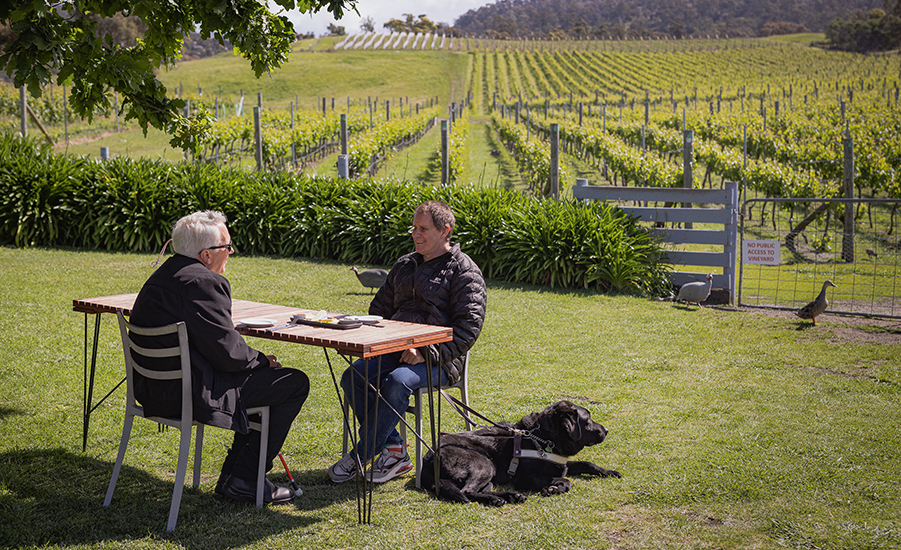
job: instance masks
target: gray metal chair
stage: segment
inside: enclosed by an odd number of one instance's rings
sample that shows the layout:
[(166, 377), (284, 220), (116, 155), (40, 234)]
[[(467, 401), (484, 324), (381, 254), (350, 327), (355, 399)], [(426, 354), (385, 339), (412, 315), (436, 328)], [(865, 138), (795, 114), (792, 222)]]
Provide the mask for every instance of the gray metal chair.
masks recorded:
[[(414, 428), (418, 434), (422, 435), (423, 413), (423, 396), (427, 389), (423, 387), (413, 391), (414, 403), (404, 412), (414, 415)], [(468, 400), (469, 388), (468, 384), (469, 364), (469, 352), (465, 357), (463, 371), (459, 379), (455, 384), (442, 386), (444, 390), (455, 388), (459, 390), (461, 395), (461, 401), (468, 406)], [(421, 488), (422, 442), (417, 436), (415, 446), (416, 457), (415, 461), (416, 487)], [(349, 447), (349, 434), (345, 425), (343, 432), (343, 454), (347, 454)], [(406, 426), (403, 422), (399, 422), (399, 432), (405, 443), (408, 441)], [(345, 398), (344, 403), (345, 415), (350, 414), (349, 407), (349, 401)], [(472, 423), (467, 421), (466, 430), (470, 429)]]
[[(109, 507), (124, 458), (130, 436), (134, 417), (142, 417), (162, 425), (174, 427), (180, 431), (179, 455), (167, 528), (170, 532), (175, 528), (186, 476), (193, 426), (197, 426), (194, 456), (193, 485), (195, 489), (199, 486), (204, 425), (193, 420), (191, 368), (187, 330), (184, 322), (153, 328), (138, 327), (126, 321), (122, 309), (118, 309), (117, 314), (123, 346), (126, 370), (126, 409), (122, 436), (116, 461), (103, 505)], [(180, 380), (182, 391), (181, 417), (177, 418), (148, 417), (144, 415), (143, 409), (135, 400), (133, 387), (135, 370), (146, 378), (157, 380)], [(256, 492), (256, 505), (259, 509), (263, 504), (264, 478), (269, 429), (269, 406), (246, 409), (250, 416), (259, 416), (260, 422), (250, 422), (251, 429), (262, 432)], [(179, 357), (180, 368), (167, 371), (151, 370), (140, 365), (131, 350), (140, 356), (151, 358)], [(177, 347), (157, 348), (145, 348), (134, 343), (130, 336), (131, 333), (150, 338), (164, 338), (177, 333), (178, 343)]]
[[(427, 388), (423, 387), (414, 391), (414, 404), (407, 409), (406, 413), (414, 415), (414, 428), (418, 434), (423, 434), (423, 397), (426, 391), (435, 391), (435, 388)], [(442, 386), (441, 389), (445, 390), (455, 388), (459, 389), (461, 396), (461, 400), (465, 406), (469, 405), (468, 399), (469, 389), (468, 385), (469, 363), (469, 353), (466, 353), (463, 371), (459, 379), (455, 384)], [(422, 441), (416, 437), (415, 446), (415, 484), (417, 488), (421, 488), (422, 450)], [(407, 443), (406, 425), (401, 421), (399, 430), (401, 436)], [(466, 429), (469, 430), (473, 424), (469, 419), (468, 413), (467, 416)]]

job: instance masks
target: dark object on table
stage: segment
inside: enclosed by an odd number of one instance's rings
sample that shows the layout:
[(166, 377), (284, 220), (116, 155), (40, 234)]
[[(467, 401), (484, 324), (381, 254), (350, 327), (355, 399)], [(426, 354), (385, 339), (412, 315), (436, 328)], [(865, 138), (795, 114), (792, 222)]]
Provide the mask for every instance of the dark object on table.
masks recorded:
[(353, 270), (360, 282), (365, 288), (376, 289), (380, 288), (385, 282), (387, 278), (388, 272), (383, 269), (370, 269), (359, 271), (355, 266), (351, 268)]
[[(568, 460), (585, 447), (601, 443), (608, 431), (600, 424), (592, 420), (587, 409), (567, 401), (560, 401), (539, 412), (529, 414), (514, 424), (503, 423), (479, 430), (441, 436), (440, 449), (440, 496), (452, 501), (466, 503), (473, 501), (492, 506), (523, 502), (527, 497), (518, 491), (539, 492), (543, 496), (566, 493), (572, 486), (566, 475), (586, 475), (606, 477), (622, 477), (618, 471), (604, 469), (590, 462)], [(421, 477), (422, 486), (434, 490), (434, 472), (433, 453), (429, 452), (424, 459)], [(494, 486), (511, 483), (516, 491), (494, 492)]]
[(829, 280), (828, 280), (823, 283), (822, 289), (816, 299), (799, 309), (796, 313), (797, 316), (803, 319), (808, 319), (812, 320), (814, 325), (817, 325), (816, 317), (822, 314), (828, 307), (828, 302), (826, 297), (827, 287), (838, 287)]
[(689, 305), (695, 302), (701, 308), (701, 302), (705, 301), (709, 296), (711, 291), (713, 275), (709, 273), (706, 278), (706, 282), (693, 282), (684, 284), (679, 290), (676, 301), (684, 301)]

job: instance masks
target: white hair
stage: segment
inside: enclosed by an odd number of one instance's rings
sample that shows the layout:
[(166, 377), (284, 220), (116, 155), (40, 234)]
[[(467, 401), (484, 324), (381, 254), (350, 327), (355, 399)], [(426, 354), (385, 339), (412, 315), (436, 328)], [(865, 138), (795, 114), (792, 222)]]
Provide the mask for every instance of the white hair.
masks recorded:
[(218, 245), (221, 236), (219, 227), (225, 225), (227, 218), (222, 212), (210, 210), (198, 211), (183, 217), (176, 222), (172, 230), (172, 245), (175, 251), (181, 255), (194, 258), (198, 256), (202, 250)]

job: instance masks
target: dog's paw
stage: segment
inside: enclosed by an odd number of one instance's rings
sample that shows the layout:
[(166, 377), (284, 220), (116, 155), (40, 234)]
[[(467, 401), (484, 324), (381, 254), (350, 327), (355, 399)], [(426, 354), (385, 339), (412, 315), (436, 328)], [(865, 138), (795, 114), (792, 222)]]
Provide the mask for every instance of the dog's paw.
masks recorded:
[(571, 489), (571, 483), (568, 479), (562, 478), (564, 479), (556, 479), (549, 485), (541, 489), (540, 495), (547, 496), (566, 493)]
[(621, 473), (615, 470), (600, 469), (601, 471), (600, 476), (603, 477), (612, 477), (621, 478), (623, 477)]
[(512, 504), (516, 504), (520, 503), (525, 502), (527, 498), (524, 494), (516, 492), (505, 492), (501, 493), (495, 493), (505, 499), (507, 503)]

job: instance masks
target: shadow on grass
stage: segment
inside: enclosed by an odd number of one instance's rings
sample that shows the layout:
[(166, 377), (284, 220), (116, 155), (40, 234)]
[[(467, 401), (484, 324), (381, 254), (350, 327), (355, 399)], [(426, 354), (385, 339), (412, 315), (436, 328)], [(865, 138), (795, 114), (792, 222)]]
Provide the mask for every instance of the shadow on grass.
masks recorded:
[[(300, 476), (299, 480), (306, 494), (290, 505), (267, 506), (259, 511), (250, 504), (233, 502), (213, 494), (211, 489), (193, 490), (188, 481), (183, 495), (176, 530), (171, 533), (165, 531), (173, 489), (173, 483), (128, 465), (128, 456), (120, 474), (110, 508), (102, 505), (114, 464), (60, 448), (14, 450), (0, 454), (0, 517), (0, 547), (92, 545), (109, 541), (119, 542), (152, 537), (170, 539), (182, 548), (212, 550), (241, 547), (277, 534), (323, 521), (321, 517), (307, 513), (337, 502), (355, 499), (353, 488), (326, 487), (325, 475), (320, 475), (323, 487), (315, 487), (313, 477)], [(287, 477), (283, 480), (273, 475), (275, 483), (287, 485)]]

